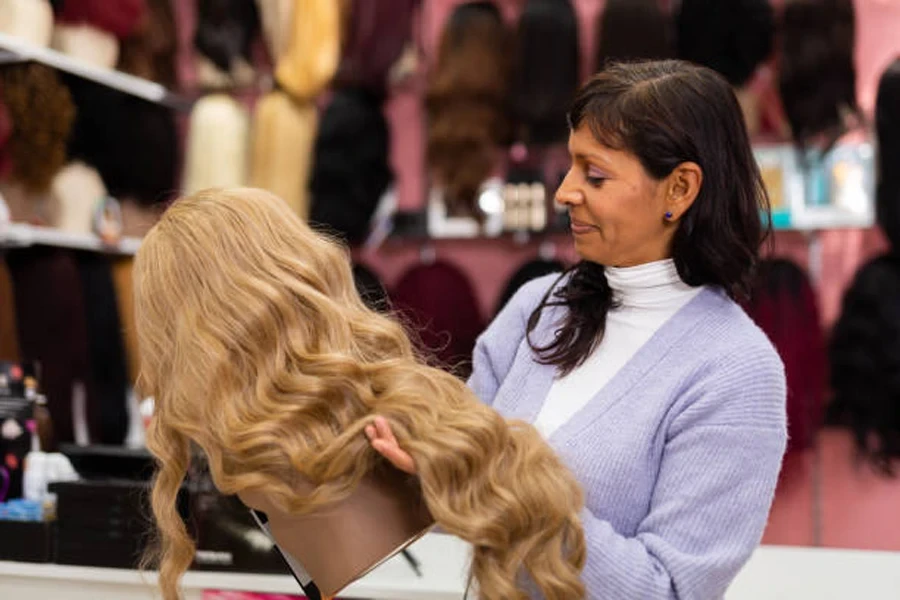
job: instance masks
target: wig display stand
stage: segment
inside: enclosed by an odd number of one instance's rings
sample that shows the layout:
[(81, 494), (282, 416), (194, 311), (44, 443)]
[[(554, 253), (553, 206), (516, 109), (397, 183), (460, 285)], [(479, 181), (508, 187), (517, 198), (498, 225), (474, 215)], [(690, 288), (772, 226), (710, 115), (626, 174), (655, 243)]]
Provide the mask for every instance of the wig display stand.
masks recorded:
[(169, 91), (162, 85), (117, 71), (96, 66), (54, 50), (33, 45), (8, 35), (0, 34), (0, 65), (27, 62), (37, 62), (143, 99), (152, 102), (183, 110), (189, 108), (190, 104), (188, 100)]

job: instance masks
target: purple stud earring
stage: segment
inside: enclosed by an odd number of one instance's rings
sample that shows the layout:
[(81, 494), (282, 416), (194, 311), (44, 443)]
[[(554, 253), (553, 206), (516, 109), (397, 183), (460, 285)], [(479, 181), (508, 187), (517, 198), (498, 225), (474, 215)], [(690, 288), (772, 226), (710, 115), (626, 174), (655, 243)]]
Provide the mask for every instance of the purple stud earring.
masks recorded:
[(672, 213), (667, 211), (665, 214), (665, 218), (667, 219), (671, 219), (673, 215), (672, 214)]

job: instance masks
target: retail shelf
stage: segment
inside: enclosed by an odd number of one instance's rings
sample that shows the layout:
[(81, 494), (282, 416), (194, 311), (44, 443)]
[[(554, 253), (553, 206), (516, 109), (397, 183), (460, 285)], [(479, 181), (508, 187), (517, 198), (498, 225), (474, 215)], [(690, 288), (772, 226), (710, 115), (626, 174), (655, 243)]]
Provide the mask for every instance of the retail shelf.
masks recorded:
[(73, 233), (52, 228), (16, 223), (8, 223), (0, 228), (0, 247), (24, 247), (39, 245), (125, 255), (134, 255), (141, 244), (141, 238), (126, 237), (113, 244), (104, 243), (97, 235)]
[(114, 70), (96, 66), (51, 49), (33, 45), (6, 34), (0, 34), (0, 64), (5, 64), (34, 61), (95, 82), (148, 101), (165, 105), (178, 109), (183, 109), (190, 105), (188, 100), (169, 91), (162, 85)]

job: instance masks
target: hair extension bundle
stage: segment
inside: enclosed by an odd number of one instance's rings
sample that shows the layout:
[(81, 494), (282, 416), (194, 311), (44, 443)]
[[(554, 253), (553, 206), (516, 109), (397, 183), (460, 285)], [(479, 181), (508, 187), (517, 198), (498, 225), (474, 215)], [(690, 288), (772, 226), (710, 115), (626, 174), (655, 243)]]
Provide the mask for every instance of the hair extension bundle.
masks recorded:
[(282, 91), (272, 91), (257, 103), (254, 114), (250, 181), (253, 186), (265, 189), (284, 199), (299, 216), (306, 218), (309, 211), (309, 185), (313, 148), (316, 136), (318, 116), (317, 107), (311, 103), (298, 103)]
[(97, 27), (119, 38), (124, 38), (130, 35), (137, 27), (146, 9), (145, 0), (62, 0), (61, 5), (57, 13), (57, 19), (62, 23), (75, 25), (85, 24)]
[(136, 76), (159, 83), (170, 88), (176, 87), (178, 80), (176, 71), (177, 43), (177, 33), (171, 0), (147, 0), (147, 11), (132, 34), (121, 41), (117, 69)]
[(477, 400), (464, 383), (447, 373), (424, 365), (416, 356), (402, 327), (393, 319), (366, 308), (356, 292), (346, 251), (310, 230), (280, 199), (258, 190), (210, 190), (175, 202), (145, 239), (134, 263), (136, 316), (142, 361), (141, 390), (156, 399), (156, 411), (148, 435), (148, 445), (159, 461), (151, 505), (161, 534), (160, 582), (165, 600), (176, 600), (179, 577), (191, 562), (194, 548), (174, 502), (190, 462), (191, 442), (205, 452), (215, 485), (224, 494), (263, 494), (281, 511), (296, 515), (312, 514), (348, 497), (362, 480), (388, 464), (370, 446), (364, 430), (376, 414), (387, 419), (403, 448), (415, 458), (422, 495), (433, 518), (444, 530), (474, 544), (473, 569), (483, 600), (526, 599), (526, 572), (545, 598), (557, 600), (585, 598), (579, 575), (585, 559), (585, 543), (579, 517), (583, 499), (577, 482), (533, 427), (521, 422), (508, 422)]
[(856, 97), (855, 42), (855, 13), (852, 0), (788, 0), (783, 10), (781, 33), (781, 62), (779, 68), (779, 86), (786, 113), (795, 141), (799, 147), (804, 148), (816, 137), (824, 136), (823, 150), (827, 150), (847, 131), (849, 118), (860, 115)]
[(334, 0), (296, 0), (292, 17), (292, 29), (285, 53), (277, 63), (275, 72), (278, 83), (298, 100), (311, 100), (327, 86), (334, 76), (340, 59), (341, 28), (341, 19), (340, 4)]
[(477, 193), (496, 165), (498, 147), (508, 141), (511, 126), (507, 117), (509, 98), (509, 33), (496, 6), (492, 2), (482, 1), (461, 4), (452, 13), (441, 37), (436, 67), (430, 77), (425, 101), (428, 118), (427, 145), (427, 162), (435, 181), (443, 190), (450, 214), (478, 215)]
[(787, 407), (789, 433), (788, 451), (804, 450), (812, 446), (824, 417), (827, 376), (827, 355), (815, 292), (805, 272), (793, 262), (782, 259), (768, 259), (760, 263), (757, 280), (749, 300), (743, 305), (748, 314), (766, 334), (778, 352), (784, 364), (788, 390)]
[(876, 122), (878, 153), (878, 179), (876, 203), (878, 224), (890, 242), (894, 254), (900, 255), (900, 171), (896, 168), (900, 161), (900, 59), (896, 59), (883, 73), (880, 80), (876, 104)]
[(69, 91), (61, 82), (52, 68), (36, 63), (0, 66), (0, 93), (13, 125), (13, 131), (8, 143), (8, 147), (13, 167), (13, 177), (23, 185), (27, 191), (35, 193), (46, 192), (50, 187), (53, 177), (66, 161), (66, 145), (75, 112)]
[(383, 0), (376, 2), (369, 0), (352, 0), (347, 20), (347, 34), (344, 39), (340, 62), (334, 82), (339, 86), (362, 87), (375, 93), (384, 94), (389, 72), (402, 53), (411, 36), (413, 13), (420, 0)]
[(262, 32), (272, 63), (277, 65), (286, 52), (290, 39), (296, 0), (256, 0), (257, 7), (260, 17)]
[(212, 94), (203, 97), (194, 104), (190, 118), (186, 152), (184, 188), (188, 193), (212, 187), (245, 185), (248, 176), (249, 116), (245, 108), (227, 94)]
[(322, 116), (315, 145), (311, 185), (312, 203), (309, 220), (313, 226), (339, 236), (352, 245), (362, 243), (368, 234), (373, 213), (393, 177), (389, 161), (390, 138), (388, 126), (381, 108), (380, 98), (361, 90), (351, 89), (339, 89), (335, 93)]
[(676, 58), (675, 28), (671, 14), (662, 8), (659, 0), (608, 0), (599, 16), (597, 31), (598, 36), (596, 69), (600, 71), (607, 62), (646, 59), (658, 60)]
[(769, 57), (773, 49), (775, 31), (774, 12), (769, 0), (734, 0), (730, 2), (721, 2), (717, 0), (683, 0), (676, 16), (678, 57), (713, 69), (725, 77), (733, 87), (742, 87), (750, 80), (761, 63)]

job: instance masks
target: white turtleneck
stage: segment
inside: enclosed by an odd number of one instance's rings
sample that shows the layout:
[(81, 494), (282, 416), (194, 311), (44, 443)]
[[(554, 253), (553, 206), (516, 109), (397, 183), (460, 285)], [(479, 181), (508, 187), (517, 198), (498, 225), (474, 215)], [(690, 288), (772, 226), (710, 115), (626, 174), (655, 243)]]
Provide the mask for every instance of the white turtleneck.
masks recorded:
[(669, 259), (626, 268), (605, 268), (606, 276), (618, 305), (608, 313), (604, 336), (600, 344), (583, 364), (564, 377), (556, 378), (534, 424), (546, 439), (570, 419), (602, 389), (666, 321), (700, 292), (702, 288), (689, 286), (680, 279), (673, 260)]

